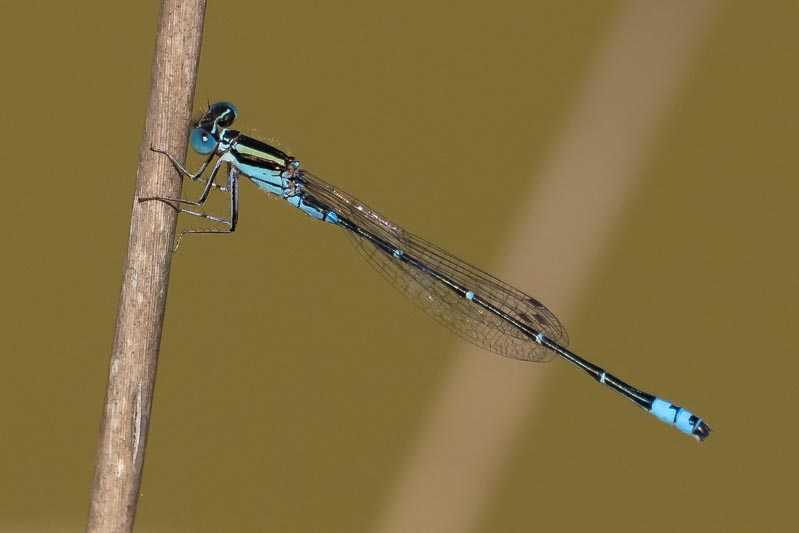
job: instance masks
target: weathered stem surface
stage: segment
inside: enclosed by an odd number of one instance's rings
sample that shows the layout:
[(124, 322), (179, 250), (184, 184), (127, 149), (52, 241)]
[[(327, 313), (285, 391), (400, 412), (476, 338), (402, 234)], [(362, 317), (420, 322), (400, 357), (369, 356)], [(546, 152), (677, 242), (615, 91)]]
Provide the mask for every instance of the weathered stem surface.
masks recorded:
[(168, 284), (172, 245), (175, 233), (177, 212), (162, 201), (139, 202), (138, 197), (180, 197), (181, 183), (167, 159), (149, 150), (151, 146), (165, 149), (174, 154), (186, 154), (186, 126), (190, 118), (201, 43), (205, 4), (205, 0), (162, 0), (152, 73), (151, 88), (141, 148), (126, 260), (114, 341), (97, 451), (88, 524), (89, 532), (124, 532), (132, 530), (142, 475)]

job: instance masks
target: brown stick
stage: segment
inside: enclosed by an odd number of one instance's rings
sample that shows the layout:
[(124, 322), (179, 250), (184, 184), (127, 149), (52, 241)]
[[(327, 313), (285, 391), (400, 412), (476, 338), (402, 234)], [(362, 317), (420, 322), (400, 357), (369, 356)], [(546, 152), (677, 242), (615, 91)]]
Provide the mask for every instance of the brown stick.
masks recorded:
[(205, 0), (162, 0), (152, 73), (151, 88), (139, 163), (126, 260), (107, 388), (98, 444), (88, 524), (89, 532), (132, 531), (145, 454), (171, 260), (171, 250), (175, 234), (177, 212), (161, 201), (139, 202), (138, 197), (180, 197), (181, 182), (166, 158), (148, 150), (151, 146), (165, 149), (174, 154), (185, 154), (187, 141), (186, 128), (191, 113), (205, 9)]

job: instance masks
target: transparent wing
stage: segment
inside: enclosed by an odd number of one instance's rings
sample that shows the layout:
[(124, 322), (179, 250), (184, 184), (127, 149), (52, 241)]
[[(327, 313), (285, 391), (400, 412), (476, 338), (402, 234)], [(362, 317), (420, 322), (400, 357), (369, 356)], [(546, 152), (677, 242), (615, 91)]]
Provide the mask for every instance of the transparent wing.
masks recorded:
[[(472, 291), (504, 312), (563, 346), (568, 345), (568, 338), (565, 330), (553, 313), (537, 300), (415, 235), (402, 229), (356, 199), (301, 168), (293, 178), (300, 181), (305, 192), (329, 209), (415, 258), (426, 266)], [(451, 331), (478, 346), (501, 355), (521, 360), (541, 362), (550, 360), (555, 356), (507, 321), (485, 310), (464, 298), (430, 275), (394, 257), (364, 238), (350, 231), (346, 231), (347, 236), (360, 254), (397, 289), (420, 308)]]

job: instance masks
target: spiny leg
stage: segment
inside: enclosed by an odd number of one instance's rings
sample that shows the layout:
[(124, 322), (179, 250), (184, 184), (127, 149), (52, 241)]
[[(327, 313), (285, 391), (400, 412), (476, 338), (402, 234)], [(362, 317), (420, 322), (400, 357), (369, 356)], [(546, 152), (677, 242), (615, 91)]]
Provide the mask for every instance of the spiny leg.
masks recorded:
[(183, 175), (194, 181), (201, 179), (201, 176), (216, 154), (213, 151), (195, 174), (190, 173), (176, 158), (166, 151), (161, 149), (150, 147), (151, 152), (152, 151), (166, 156), (177, 170)]
[[(224, 224), (229, 227), (223, 230), (203, 229), (184, 230), (179, 234), (173, 249), (173, 253), (177, 251), (185, 234), (194, 233), (207, 233), (211, 234), (218, 233), (226, 234), (235, 231), (238, 215), (238, 181), (235, 169), (228, 164), (229, 173), (227, 186), (218, 185), (215, 181), (216, 176), (224, 161), (222, 159), (218, 159), (207, 181), (201, 177), (209, 165), (215, 154), (211, 154), (201, 166), (196, 173), (192, 174), (182, 166), (178, 160), (166, 151), (150, 147), (152, 151), (166, 156), (175, 168), (184, 176), (192, 180), (207, 183), (198, 201), (194, 201), (176, 198), (156, 197), (139, 198), (139, 201), (159, 200), (168, 203), (180, 213), (184, 213), (218, 223)], [(231, 209), (230, 220), (197, 211), (181, 208), (171, 203), (201, 206), (207, 199), (212, 187), (231, 194)]]
[[(193, 180), (205, 181), (206, 185), (199, 199), (196, 201), (174, 198), (160, 197), (154, 197), (140, 198), (139, 201), (159, 200), (169, 202), (174, 202), (180, 204), (186, 204), (200, 206), (206, 201), (212, 187), (214, 186), (223, 192), (229, 192), (228, 187), (219, 186), (215, 181), (216, 176), (225, 160), (218, 159), (207, 182), (200, 176), (207, 166), (211, 159), (210, 158), (204, 163), (196, 174), (192, 175), (185, 170), (175, 158), (166, 152), (151, 148), (151, 150), (161, 153), (167, 156), (176, 168), (183, 174)], [(187, 212), (180, 209), (180, 211)]]
[(203, 213), (186, 209), (178, 208), (178, 211), (184, 213), (227, 225), (228, 229), (191, 229), (181, 231), (177, 239), (173, 249), (173, 253), (177, 251), (182, 241), (183, 236), (187, 234), (227, 234), (232, 233), (236, 230), (238, 218), (238, 179), (235, 169), (231, 167), (228, 179), (228, 188), (231, 194), (230, 213), (230, 219), (228, 220)]

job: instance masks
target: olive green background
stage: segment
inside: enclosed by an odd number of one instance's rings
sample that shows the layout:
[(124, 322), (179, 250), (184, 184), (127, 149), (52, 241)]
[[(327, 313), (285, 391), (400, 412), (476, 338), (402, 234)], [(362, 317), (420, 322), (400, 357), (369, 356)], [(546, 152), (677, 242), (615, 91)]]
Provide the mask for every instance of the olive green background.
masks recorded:
[[(727, 2), (717, 11), (645, 163), (637, 187), (574, 315), (566, 320), (574, 349), (628, 379), (704, 415), (717, 432), (702, 445), (659, 423), (562, 363), (517, 365), (520, 372), (545, 373), (544, 405), (527, 422), (474, 531), (787, 531), (795, 521), (797, 458), (797, 272), (799, 95), (799, 4), (791, 1)], [(187, 239), (173, 266), (137, 526), (140, 531), (369, 531), (376, 523), (457, 348), (459, 340), (412, 307), (364, 263), (334, 228), (318, 224), (244, 183), (237, 235)], [(195, 109), (219, 98), (236, 102), (242, 131), (280, 144), (309, 168), (427, 238), (485, 268), (492, 268), (521, 196), (531, 188), (601, 42), (624, 2), (226, 2), (209, 3)], [(158, 2), (4, 2), (2, 43), (3, 195), (0, 420), (0, 531), (76, 531), (84, 528), (149, 83)], [(543, 280), (508, 279), (557, 309), (557, 297)], [(542, 261), (558, 261), (558, 247), (540, 251)]]

